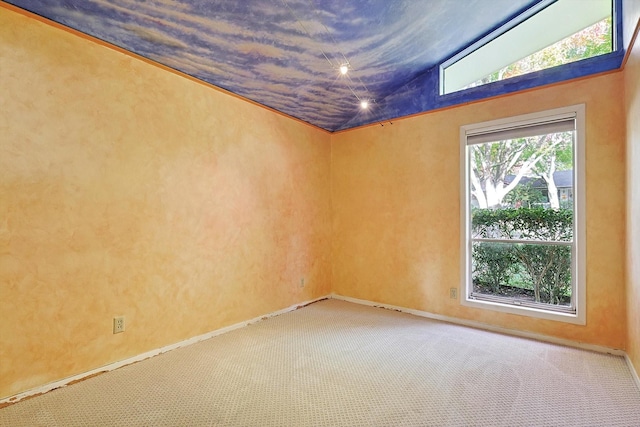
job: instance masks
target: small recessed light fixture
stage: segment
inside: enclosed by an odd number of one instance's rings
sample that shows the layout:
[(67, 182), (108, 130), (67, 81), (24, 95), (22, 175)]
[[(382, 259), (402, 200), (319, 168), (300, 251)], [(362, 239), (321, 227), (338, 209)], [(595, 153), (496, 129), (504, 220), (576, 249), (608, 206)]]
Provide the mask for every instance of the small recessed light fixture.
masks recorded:
[(363, 109), (367, 109), (369, 105), (369, 102), (366, 100), (362, 100), (360, 103), (360, 107)]
[(348, 72), (349, 68), (347, 64), (342, 64), (339, 69), (341, 74), (344, 75), (346, 75)]

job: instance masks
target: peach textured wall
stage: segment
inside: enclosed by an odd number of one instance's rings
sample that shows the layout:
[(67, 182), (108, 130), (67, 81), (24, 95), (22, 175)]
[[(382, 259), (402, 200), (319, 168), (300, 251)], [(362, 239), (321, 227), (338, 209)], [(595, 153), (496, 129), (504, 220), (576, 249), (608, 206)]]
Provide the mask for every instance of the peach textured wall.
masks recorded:
[[(393, 125), (374, 126), (337, 134), (332, 138), (333, 268), (332, 289), (341, 295), (406, 307), (502, 327), (548, 335), (564, 339), (616, 348), (624, 348), (626, 343), (625, 306), (625, 148), (624, 111), (621, 99), (622, 73), (615, 73), (395, 121)], [(449, 297), (449, 288), (460, 286), (460, 180), (459, 129), (462, 125), (571, 105), (586, 103), (587, 125), (586, 167), (587, 239), (587, 326), (581, 326), (465, 307)]]
[[(330, 293), (330, 135), (319, 130), (8, 9), (0, 8), (0, 299), (0, 398), (1, 398)], [(123, 334), (112, 335), (112, 317), (125, 314), (128, 328)]]
[[(624, 71), (625, 81), (625, 94), (627, 141), (627, 301), (628, 325), (627, 352), (634, 365), (636, 372), (640, 375), (640, 118), (640, 40), (636, 39)], [(637, 20), (636, 28), (640, 28), (640, 19)]]

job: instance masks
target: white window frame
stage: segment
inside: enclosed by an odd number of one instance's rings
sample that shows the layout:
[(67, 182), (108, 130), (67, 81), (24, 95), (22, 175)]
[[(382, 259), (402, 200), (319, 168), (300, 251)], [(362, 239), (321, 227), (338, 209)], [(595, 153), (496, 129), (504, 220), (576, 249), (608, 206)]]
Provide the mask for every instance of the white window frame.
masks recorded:
[[(580, 104), (566, 107), (468, 125), (461, 126), (460, 131), (461, 197), (460, 227), (461, 231), (461, 282), (460, 303), (465, 306), (521, 315), (582, 325), (586, 324), (586, 243), (585, 174), (585, 104)], [(573, 300), (575, 304), (575, 313), (566, 313), (538, 308), (526, 307), (505, 303), (471, 299), (470, 294), (473, 287), (471, 277), (471, 224), (469, 162), (467, 136), (481, 134), (551, 122), (568, 117), (575, 117), (576, 131), (574, 146), (574, 229), (572, 259)]]
[[(601, 5), (581, 0), (543, 0), (523, 12), (444, 62), (440, 66), (440, 95), (445, 95), (461, 91), (467, 85), (567, 37), (583, 29), (585, 24), (604, 15)], [(608, 5), (612, 22), (612, 36), (613, 44), (611, 52), (616, 51), (616, 0), (609, 0)], [(518, 46), (519, 50), (512, 47)]]

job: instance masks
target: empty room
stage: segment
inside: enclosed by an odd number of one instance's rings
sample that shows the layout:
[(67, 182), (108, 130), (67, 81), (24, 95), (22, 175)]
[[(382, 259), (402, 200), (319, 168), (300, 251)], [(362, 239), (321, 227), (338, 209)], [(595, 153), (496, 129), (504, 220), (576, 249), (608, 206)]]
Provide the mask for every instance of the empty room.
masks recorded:
[(640, 40), (640, 0), (145, 0), (0, 0), (0, 426), (640, 426)]

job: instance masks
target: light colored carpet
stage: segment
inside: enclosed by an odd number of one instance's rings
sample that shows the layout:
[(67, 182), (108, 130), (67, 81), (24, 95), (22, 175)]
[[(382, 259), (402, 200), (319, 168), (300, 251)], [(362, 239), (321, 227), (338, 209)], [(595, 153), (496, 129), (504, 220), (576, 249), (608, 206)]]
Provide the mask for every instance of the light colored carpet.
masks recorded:
[(640, 393), (623, 358), (492, 333), (439, 322), (407, 314), (335, 300), (326, 300), (172, 352), (0, 409), (0, 426), (417, 426), (640, 426)]

